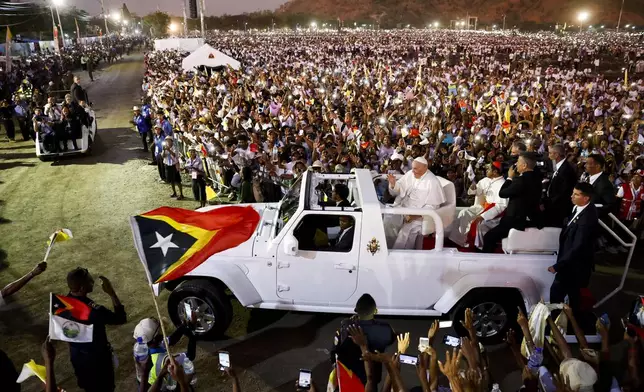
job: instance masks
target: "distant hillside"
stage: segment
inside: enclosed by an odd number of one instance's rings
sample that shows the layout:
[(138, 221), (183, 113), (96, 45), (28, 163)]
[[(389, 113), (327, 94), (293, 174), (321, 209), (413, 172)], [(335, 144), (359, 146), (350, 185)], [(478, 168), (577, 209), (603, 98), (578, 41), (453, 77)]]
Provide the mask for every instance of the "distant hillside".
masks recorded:
[[(592, 24), (606, 23), (606, 27), (614, 27), (617, 22), (621, 4), (621, 0), (291, 0), (280, 7), (277, 12), (285, 14), (305, 14), (327, 19), (341, 19), (347, 21), (379, 22), (383, 25), (394, 25), (398, 23), (413, 23), (417, 25), (423, 25), (434, 20), (440, 20), (445, 24), (453, 19), (464, 18), (467, 14), (478, 17), (481, 23), (501, 23), (504, 14), (507, 15), (506, 25), (533, 23), (560, 23), (577, 24), (576, 15), (582, 9), (592, 14), (588, 22)], [(644, 11), (643, 0), (626, 0), (621, 25), (629, 24), (644, 25)]]

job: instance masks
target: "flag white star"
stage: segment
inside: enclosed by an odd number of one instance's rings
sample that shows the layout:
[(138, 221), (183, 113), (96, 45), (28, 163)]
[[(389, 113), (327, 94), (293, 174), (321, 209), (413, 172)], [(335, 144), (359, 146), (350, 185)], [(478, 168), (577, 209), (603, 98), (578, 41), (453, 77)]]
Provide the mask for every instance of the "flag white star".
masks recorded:
[(178, 245), (177, 245), (172, 242), (172, 238), (173, 234), (172, 233), (170, 234), (166, 237), (164, 237), (157, 232), (155, 232), (158, 241), (149, 248), (160, 248), (162, 251), (164, 257), (165, 257), (167, 253), (169, 248), (179, 248)]

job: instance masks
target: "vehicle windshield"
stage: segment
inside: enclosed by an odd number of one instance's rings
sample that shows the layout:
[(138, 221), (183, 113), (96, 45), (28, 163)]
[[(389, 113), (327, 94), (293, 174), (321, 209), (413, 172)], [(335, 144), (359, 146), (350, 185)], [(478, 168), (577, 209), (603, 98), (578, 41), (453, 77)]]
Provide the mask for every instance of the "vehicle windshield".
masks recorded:
[(275, 236), (276, 234), (276, 237), (284, 226), (289, 220), (298, 208), (299, 204), (299, 200), (302, 180), (304, 176), (300, 175), (295, 181), (284, 196), (280, 202), (279, 207), (279, 211)]

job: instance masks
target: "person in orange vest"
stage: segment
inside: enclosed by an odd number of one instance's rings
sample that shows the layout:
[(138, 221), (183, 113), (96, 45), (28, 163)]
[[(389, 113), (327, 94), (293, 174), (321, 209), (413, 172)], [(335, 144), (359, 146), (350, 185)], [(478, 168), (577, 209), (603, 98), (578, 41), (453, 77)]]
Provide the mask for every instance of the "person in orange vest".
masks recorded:
[(639, 172), (635, 172), (631, 177), (631, 181), (620, 185), (616, 196), (621, 199), (619, 213), (619, 219), (629, 226), (637, 219), (641, 218), (642, 212), (641, 206), (644, 199), (644, 186), (642, 183), (642, 174)]

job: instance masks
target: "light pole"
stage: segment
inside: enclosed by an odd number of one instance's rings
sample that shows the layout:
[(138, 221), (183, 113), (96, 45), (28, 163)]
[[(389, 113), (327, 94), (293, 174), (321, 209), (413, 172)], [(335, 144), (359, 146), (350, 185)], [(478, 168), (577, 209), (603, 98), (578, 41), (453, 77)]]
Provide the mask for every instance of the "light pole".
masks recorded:
[(623, 10), (625, 0), (622, 0), (622, 2), (618, 19), (617, 28), (616, 26), (616, 31), (618, 32), (620, 27), (621, 21)]
[(584, 11), (580, 11), (578, 15), (578, 20), (580, 23), (580, 33), (582, 32), (583, 24), (583, 22), (587, 20), (589, 16), (588, 12)]
[[(65, 46), (64, 35), (58, 7), (60, 5), (62, 5), (63, 1), (64, 0), (52, 0), (52, 2), (56, 10), (57, 18), (58, 18), (58, 22), (60, 33), (60, 34), (63, 38), (63, 47)], [(52, 19), (53, 17), (53, 11), (52, 13)]]

